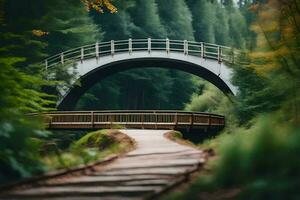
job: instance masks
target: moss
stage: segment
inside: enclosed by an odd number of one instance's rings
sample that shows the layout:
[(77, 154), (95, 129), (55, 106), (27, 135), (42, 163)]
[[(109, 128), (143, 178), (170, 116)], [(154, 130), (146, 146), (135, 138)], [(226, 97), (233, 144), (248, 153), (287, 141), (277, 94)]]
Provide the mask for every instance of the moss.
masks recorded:
[(178, 139), (182, 139), (183, 137), (182, 133), (178, 131), (173, 131), (172, 134), (173, 137)]
[(48, 170), (68, 168), (75, 167), (82, 164), (87, 164), (98, 160), (113, 154), (118, 154), (127, 151), (133, 147), (133, 142), (129, 137), (122, 133), (116, 130), (100, 130), (98, 131), (91, 132), (82, 137), (78, 140), (74, 142), (70, 145), (69, 149), (62, 151), (58, 149), (50, 155), (44, 157), (44, 161), (48, 167)]
[(112, 135), (112, 132), (114, 131), (104, 130), (100, 130), (98, 131), (97, 131), (89, 133), (81, 138), (77, 141), (72, 144), (71, 147), (72, 149), (87, 148), (99, 148), (99, 150), (101, 150), (105, 149), (114, 143), (115, 142), (114, 138), (115, 139)]

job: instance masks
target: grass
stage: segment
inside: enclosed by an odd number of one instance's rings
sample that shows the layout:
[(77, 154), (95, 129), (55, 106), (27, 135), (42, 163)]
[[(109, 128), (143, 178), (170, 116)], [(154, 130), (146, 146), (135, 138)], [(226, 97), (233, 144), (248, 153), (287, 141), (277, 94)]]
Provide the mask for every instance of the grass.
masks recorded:
[(299, 190), (300, 186), (300, 128), (294, 126), (275, 116), (269, 116), (258, 117), (250, 128), (241, 128), (236, 130), (231, 134), (223, 134), (213, 140), (205, 142), (201, 147), (210, 147), (215, 149), (218, 155), (217, 158), (208, 164), (208, 173), (201, 175), (191, 186), (187, 191), (170, 195), (167, 199), (244, 199), (259, 200), (270, 199), (274, 200), (289, 199), (300, 199), (300, 194)]
[(78, 166), (83, 164), (87, 164), (101, 159), (113, 154), (118, 154), (127, 151), (133, 147), (133, 142), (127, 136), (120, 132), (116, 130), (101, 130), (97, 131), (91, 132), (82, 137), (78, 140), (73, 142), (66, 150), (55, 149), (48, 155), (44, 156), (43, 160), (47, 167), (48, 171), (60, 169), (66, 169)]
[(184, 145), (191, 146), (195, 147), (195, 145), (191, 142), (188, 140), (183, 139), (183, 136), (181, 132), (177, 131), (173, 131), (175, 130), (171, 131), (166, 134), (165, 133), (165, 137), (169, 138), (168, 139), (180, 144)]

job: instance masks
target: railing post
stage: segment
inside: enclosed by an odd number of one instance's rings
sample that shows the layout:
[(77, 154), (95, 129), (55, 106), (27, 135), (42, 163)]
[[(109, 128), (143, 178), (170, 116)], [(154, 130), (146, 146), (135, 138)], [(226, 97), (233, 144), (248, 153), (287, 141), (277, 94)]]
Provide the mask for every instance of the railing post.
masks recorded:
[(95, 47), (95, 52), (96, 58), (98, 61), (99, 57), (99, 44), (100, 43), (96, 42)]
[(178, 121), (178, 112), (175, 113), (174, 123), (175, 125), (174, 124), (174, 129), (178, 128), (177, 127)]
[(141, 119), (142, 129), (144, 129), (144, 114), (141, 114)]
[(233, 65), (235, 60), (234, 57), (234, 48), (232, 48), (231, 53), (231, 61)]
[(189, 51), (188, 45), (188, 41), (186, 41), (186, 55), (188, 55)]
[(112, 119), (112, 114), (110, 112), (109, 117), (110, 129), (112, 129), (112, 122), (113, 124)]
[(111, 55), (113, 56), (115, 52), (114, 40), (111, 40)]
[(154, 112), (155, 116), (155, 129), (157, 129), (157, 125), (158, 117), (156, 112)]
[(184, 54), (187, 55), (188, 55), (188, 41), (186, 40), (184, 40)]
[(169, 53), (170, 49), (170, 42), (168, 38), (166, 40), (166, 52)]
[(205, 55), (204, 52), (205, 51), (203, 42), (201, 42), (201, 58), (204, 58)]
[(221, 63), (222, 61), (222, 50), (220, 46), (218, 46), (218, 62)]
[(94, 113), (95, 112), (91, 111), (91, 127), (93, 130), (94, 126)]
[(81, 63), (83, 63), (84, 57), (84, 48), (82, 46), (81, 51)]
[(193, 128), (194, 120), (194, 115), (195, 114), (191, 113), (190, 118), (190, 130), (189, 128), (190, 132)]
[(128, 43), (128, 49), (130, 55), (132, 52), (132, 40), (133, 39), (129, 38)]
[(62, 52), (60, 56), (61, 58), (61, 64), (64, 65), (64, 54)]
[(148, 38), (148, 53), (152, 52), (151, 51), (151, 38)]

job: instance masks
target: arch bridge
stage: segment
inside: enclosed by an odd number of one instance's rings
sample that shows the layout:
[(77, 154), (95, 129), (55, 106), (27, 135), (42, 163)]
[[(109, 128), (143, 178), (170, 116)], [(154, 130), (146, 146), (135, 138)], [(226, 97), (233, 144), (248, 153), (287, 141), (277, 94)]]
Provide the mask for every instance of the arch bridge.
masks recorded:
[(57, 69), (66, 67), (68, 72), (75, 74), (74, 78), (70, 86), (66, 85), (58, 85), (58, 89), (60, 96), (57, 104), (58, 110), (74, 110), (76, 103), (83, 94), (87, 90), (102, 79), (115, 73), (133, 68), (155, 67), (175, 69), (187, 72), (198, 76), (205, 79), (213, 84), (226, 94), (235, 94), (237, 90), (230, 82), (232, 71), (229, 64), (233, 63), (237, 54), (232, 48), (224, 46), (207, 43), (182, 40), (156, 39), (147, 38), (149, 39), (133, 39), (104, 42), (88, 45), (69, 50), (46, 59), (43, 64), (46, 72), (49, 79), (55, 79), (57, 74)]

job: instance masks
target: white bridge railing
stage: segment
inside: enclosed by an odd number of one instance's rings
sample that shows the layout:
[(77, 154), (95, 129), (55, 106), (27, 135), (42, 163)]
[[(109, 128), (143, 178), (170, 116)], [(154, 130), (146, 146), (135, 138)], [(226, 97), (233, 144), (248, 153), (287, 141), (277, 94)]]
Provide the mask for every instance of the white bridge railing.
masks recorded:
[(216, 60), (220, 63), (224, 61), (226, 62), (233, 63), (235, 59), (234, 58), (236, 53), (232, 48), (224, 46), (201, 42), (196, 42), (184, 40), (155, 39), (149, 38), (147, 39), (136, 39), (120, 40), (116, 41), (112, 40), (107, 42), (96, 43), (72, 49), (50, 57), (45, 60), (43, 66), (44, 64), (46, 70), (54, 66), (59, 65), (63, 65), (72, 63), (77, 62), (83, 62), (84, 60), (93, 58), (101, 60), (101, 57), (109, 55), (113, 56), (114, 54), (122, 52), (128, 52), (129, 55), (137, 51), (148, 51), (149, 55), (153, 51), (164, 51), (168, 54), (171, 52), (181, 52), (185, 55), (189, 55), (196, 56), (207, 59), (212, 59)]

